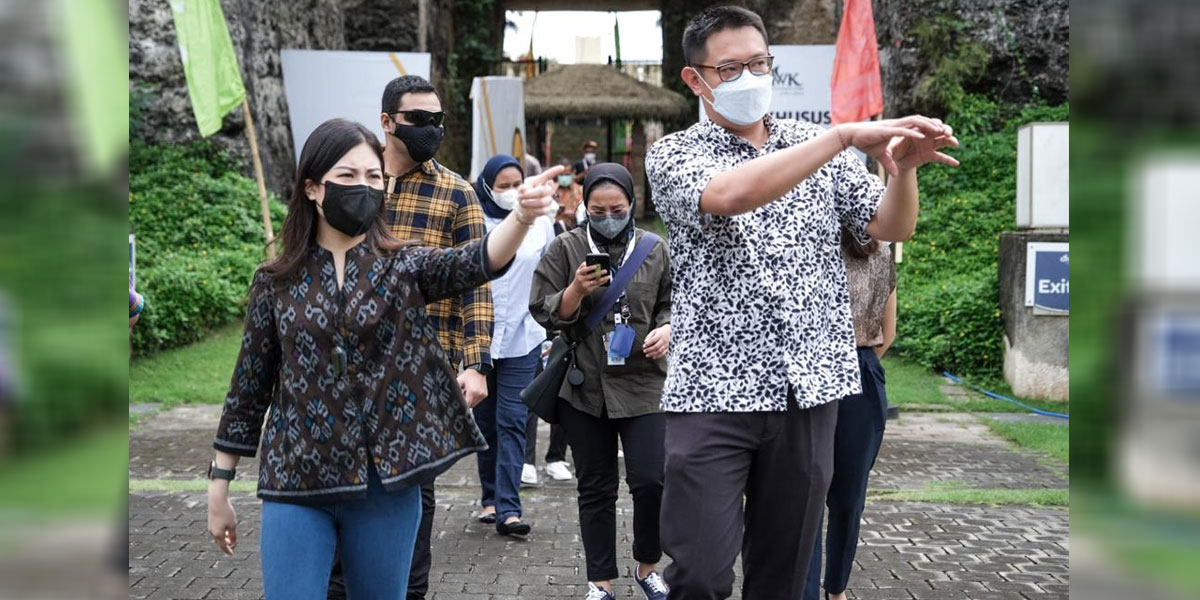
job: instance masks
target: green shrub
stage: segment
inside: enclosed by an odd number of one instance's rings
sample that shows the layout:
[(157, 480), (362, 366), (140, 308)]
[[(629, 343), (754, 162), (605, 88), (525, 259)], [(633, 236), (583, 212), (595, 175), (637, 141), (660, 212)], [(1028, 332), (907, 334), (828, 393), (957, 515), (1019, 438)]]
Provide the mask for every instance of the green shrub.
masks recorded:
[[(144, 353), (184, 345), (200, 339), (207, 331), (240, 318), (244, 311), (245, 296), (255, 268), (265, 259), (264, 236), (257, 186), (253, 180), (240, 174), (233, 160), (206, 141), (183, 145), (136, 145), (131, 152), (129, 211), (130, 225), (138, 240), (138, 291), (146, 298), (146, 309), (134, 333), (135, 352)], [(271, 197), (272, 222), (277, 232), (286, 214), (283, 205)]]
[(245, 299), (252, 275), (259, 261), (252, 253), (234, 250), (214, 250), (197, 253), (173, 252), (164, 255), (151, 266), (144, 267), (140, 272), (139, 292), (147, 299), (145, 311), (134, 332), (135, 346), (139, 352), (149, 352), (185, 345), (200, 340), (209, 330), (239, 319), (244, 315)]
[(968, 95), (945, 120), (955, 128), (962, 147), (949, 151), (962, 163), (959, 168), (925, 167), (919, 173), (922, 206), (915, 236), (904, 245), (903, 261), (898, 267), (899, 292), (897, 349), (927, 367), (950, 370), (956, 374), (986, 380), (1001, 376), (1003, 356), (1001, 348), (1003, 322), (1000, 316), (997, 289), (997, 261), (999, 233), (1015, 227), (1016, 131), (1020, 125), (1038, 121), (1068, 121), (1068, 106), (1002, 107), (983, 97)]
[(906, 287), (898, 300), (899, 326), (898, 340), (904, 340), (903, 351), (929, 368), (948, 370), (956, 374), (985, 378), (995, 376), (1001, 363), (1002, 351), (999, 334), (1003, 325), (998, 307), (996, 270), (994, 266), (976, 273), (956, 274), (934, 282)]
[(20, 454), (59, 447), (67, 439), (119, 417), (124, 410), (128, 379), (126, 328), (118, 319), (116, 299), (107, 291), (124, 270), (126, 220), (119, 198), (103, 187), (70, 182), (50, 184), (24, 181), (15, 183), (12, 197), (21, 199), (6, 206), (0, 225), (0, 314), (11, 330), (0, 324), (0, 345), (7, 346), (12, 363), (16, 378), (16, 401), (5, 410), (7, 436), (0, 436), (0, 454), (11, 449)]

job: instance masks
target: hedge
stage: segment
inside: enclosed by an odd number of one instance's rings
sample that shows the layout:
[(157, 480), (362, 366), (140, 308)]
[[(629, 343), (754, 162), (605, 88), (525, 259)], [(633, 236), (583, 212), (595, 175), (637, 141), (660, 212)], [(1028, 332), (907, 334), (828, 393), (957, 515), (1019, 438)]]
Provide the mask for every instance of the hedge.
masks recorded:
[[(244, 313), (245, 298), (255, 267), (265, 259), (264, 236), (256, 182), (238, 173), (235, 162), (206, 141), (183, 145), (135, 144), (131, 152), (129, 209), (130, 225), (138, 240), (138, 291), (146, 298), (146, 308), (134, 333), (134, 351), (142, 354), (193, 343), (213, 328), (235, 321)], [(284, 207), (273, 195), (270, 199), (273, 225), (278, 229), (286, 215)]]
[(962, 145), (949, 151), (961, 161), (961, 167), (926, 166), (919, 171), (921, 210), (915, 236), (904, 244), (903, 261), (898, 267), (898, 325), (897, 350), (927, 367), (987, 381), (1001, 377), (1003, 360), (1002, 344), (1003, 324), (999, 308), (997, 262), (999, 233), (1015, 228), (1016, 129), (1023, 124), (1039, 121), (1068, 121), (1069, 106), (1001, 107), (984, 98), (968, 95), (947, 117)]

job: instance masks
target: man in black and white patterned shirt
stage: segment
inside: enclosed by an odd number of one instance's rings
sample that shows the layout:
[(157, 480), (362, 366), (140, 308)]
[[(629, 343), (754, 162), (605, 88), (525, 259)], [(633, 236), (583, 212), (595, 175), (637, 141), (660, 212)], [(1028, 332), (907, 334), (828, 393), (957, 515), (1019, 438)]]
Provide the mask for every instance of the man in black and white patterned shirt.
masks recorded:
[[(800, 598), (832, 469), (832, 444), (839, 398), (861, 392), (844, 264), (839, 251), (839, 227), (844, 222), (858, 237), (900, 242), (913, 234), (918, 208), (916, 167), (931, 162), (958, 163), (938, 150), (958, 144), (951, 129), (938, 120), (918, 116), (826, 128), (768, 116), (772, 64), (762, 20), (740, 7), (713, 7), (694, 17), (685, 30), (683, 44), (688, 65), (680, 75), (700, 100), (709, 119), (658, 141), (645, 160), (655, 203), (668, 228), (675, 286), (672, 346), (662, 404), (667, 416), (665, 481), (661, 531), (663, 548), (674, 560), (665, 573), (673, 598), (726, 598), (732, 593), (734, 560), (742, 551), (745, 600)], [(878, 160), (893, 175), (886, 187), (849, 151), (854, 146)]]

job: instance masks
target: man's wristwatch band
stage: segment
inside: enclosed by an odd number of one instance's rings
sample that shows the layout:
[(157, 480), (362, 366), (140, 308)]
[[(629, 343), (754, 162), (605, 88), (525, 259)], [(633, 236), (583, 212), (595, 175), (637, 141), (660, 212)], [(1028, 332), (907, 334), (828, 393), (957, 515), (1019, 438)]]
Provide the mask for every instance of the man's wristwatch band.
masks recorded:
[(467, 367), (466, 368), (475, 370), (485, 376), (490, 374), (493, 370), (493, 366), (489, 364), (477, 363), (479, 364), (474, 364)]

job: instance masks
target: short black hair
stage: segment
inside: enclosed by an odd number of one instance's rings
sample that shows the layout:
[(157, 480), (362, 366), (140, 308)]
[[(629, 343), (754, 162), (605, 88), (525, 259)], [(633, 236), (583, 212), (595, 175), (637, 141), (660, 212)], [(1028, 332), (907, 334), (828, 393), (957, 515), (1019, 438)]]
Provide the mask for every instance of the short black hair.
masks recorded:
[(410, 93), (432, 93), (437, 94), (436, 90), (432, 84), (422, 77), (415, 75), (405, 75), (391, 80), (385, 88), (382, 98), (382, 108), (381, 112), (390, 114), (396, 112), (399, 108), (404, 95)]
[(761, 16), (740, 6), (723, 5), (706, 8), (690, 20), (684, 31), (682, 44), (685, 59), (688, 66), (695, 66), (706, 55), (706, 42), (712, 34), (728, 29), (744, 27), (754, 27), (763, 37), (765, 41), (769, 40)]

